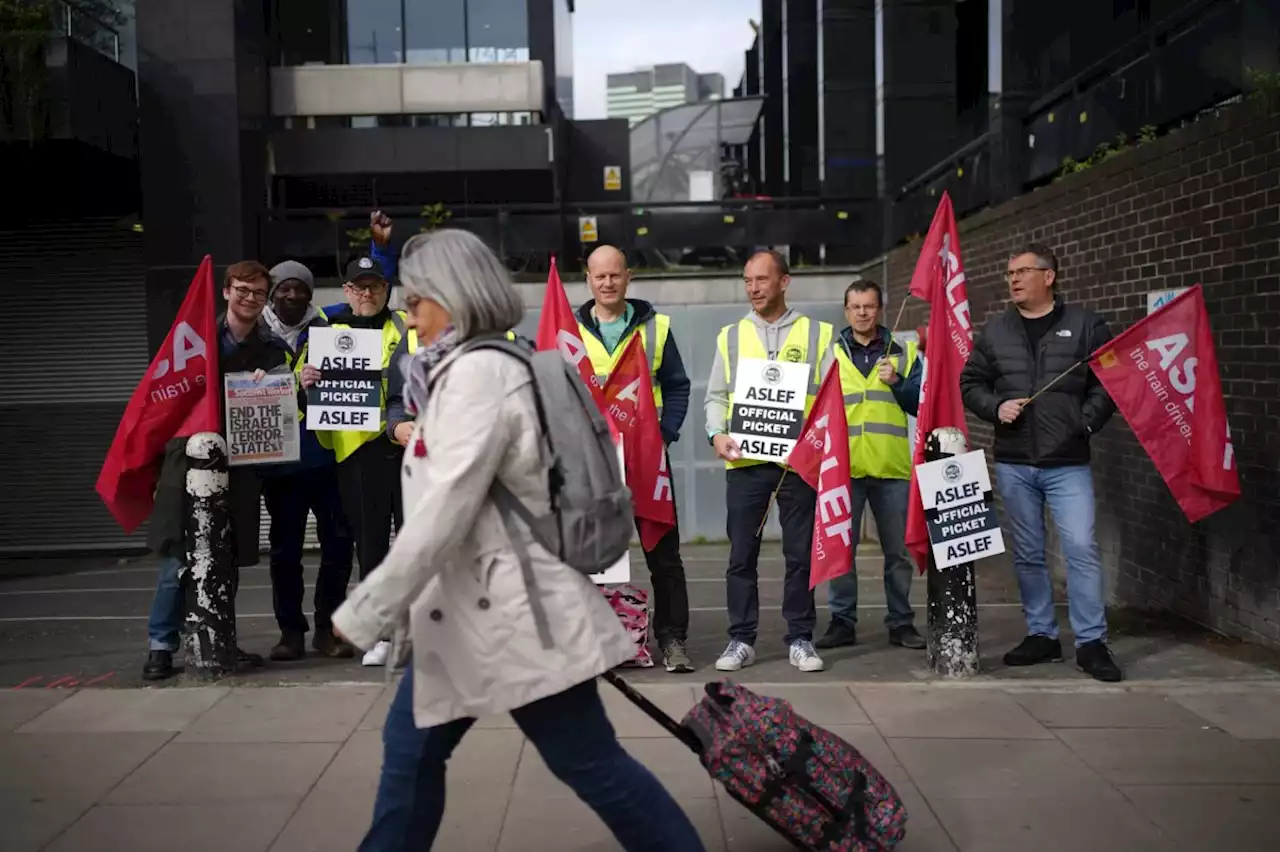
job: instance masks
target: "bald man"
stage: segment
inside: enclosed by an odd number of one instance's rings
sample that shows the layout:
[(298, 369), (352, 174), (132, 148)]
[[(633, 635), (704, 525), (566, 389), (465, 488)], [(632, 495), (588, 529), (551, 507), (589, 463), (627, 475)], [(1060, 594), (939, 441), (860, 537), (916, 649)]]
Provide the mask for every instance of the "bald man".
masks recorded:
[[(593, 251), (587, 262), (587, 281), (593, 297), (576, 311), (581, 335), (594, 370), (603, 383), (615, 367), (635, 334), (640, 335), (648, 360), (664, 445), (675, 443), (687, 412), (691, 385), (670, 329), (670, 317), (656, 312), (647, 301), (626, 298), (631, 276), (624, 254), (613, 246), (603, 245)], [(681, 557), (678, 528), (674, 528), (645, 556), (654, 587), (653, 630), (667, 672), (686, 673), (694, 670), (687, 652), (689, 609), (686, 581)]]

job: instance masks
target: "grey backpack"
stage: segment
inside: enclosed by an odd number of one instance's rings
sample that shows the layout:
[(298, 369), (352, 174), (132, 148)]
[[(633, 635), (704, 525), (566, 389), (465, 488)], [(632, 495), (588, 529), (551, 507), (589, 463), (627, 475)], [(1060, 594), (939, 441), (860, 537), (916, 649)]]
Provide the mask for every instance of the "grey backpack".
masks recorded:
[(577, 370), (557, 351), (530, 352), (528, 347), (500, 338), (484, 337), (463, 343), (456, 355), (483, 348), (499, 350), (521, 361), (530, 372), (539, 422), (550, 455), (550, 515), (538, 517), (496, 478), (490, 490), (529, 579), (528, 555), (521, 552), (520, 540), (511, 527), (512, 515), (526, 523), (538, 543), (569, 566), (586, 575), (603, 572), (627, 553), (635, 529), (631, 494), (618, 463), (617, 452), (607, 424)]

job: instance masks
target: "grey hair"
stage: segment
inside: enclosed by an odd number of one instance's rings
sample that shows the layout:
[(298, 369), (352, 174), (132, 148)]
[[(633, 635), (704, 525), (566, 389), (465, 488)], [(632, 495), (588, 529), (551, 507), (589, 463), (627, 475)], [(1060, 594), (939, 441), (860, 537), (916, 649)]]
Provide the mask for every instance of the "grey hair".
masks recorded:
[(460, 339), (465, 340), (484, 334), (503, 333), (513, 328), (524, 318), (524, 305), (513, 285), (506, 267), (480, 238), (467, 231), (458, 229), (442, 229), (431, 233), (415, 235), (402, 247), (399, 278), (407, 294), (437, 302), (450, 314)]

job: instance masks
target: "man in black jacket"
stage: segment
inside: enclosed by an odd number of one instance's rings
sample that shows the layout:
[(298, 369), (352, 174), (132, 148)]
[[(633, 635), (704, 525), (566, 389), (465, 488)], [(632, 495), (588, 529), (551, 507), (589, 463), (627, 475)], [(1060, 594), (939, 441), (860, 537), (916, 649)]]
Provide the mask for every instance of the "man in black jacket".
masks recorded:
[(1094, 531), (1095, 512), (1089, 442), (1115, 412), (1115, 406), (1087, 365), (1088, 355), (1113, 336), (1104, 318), (1091, 311), (1065, 302), (1056, 291), (1057, 260), (1050, 248), (1033, 243), (1016, 252), (1008, 261), (1010, 308), (984, 325), (959, 381), (966, 409), (994, 425), (996, 473), (1007, 526), (1012, 538), (1015, 566), (1029, 635), (1003, 658), (1008, 666), (1023, 666), (1063, 659), (1050, 575), (1045, 562), (1044, 505), (1048, 503), (1062, 542), (1068, 569), (1069, 614), (1075, 638), (1077, 664), (1084, 672), (1101, 681), (1120, 681), (1123, 675), (1108, 650), (1103, 573)]

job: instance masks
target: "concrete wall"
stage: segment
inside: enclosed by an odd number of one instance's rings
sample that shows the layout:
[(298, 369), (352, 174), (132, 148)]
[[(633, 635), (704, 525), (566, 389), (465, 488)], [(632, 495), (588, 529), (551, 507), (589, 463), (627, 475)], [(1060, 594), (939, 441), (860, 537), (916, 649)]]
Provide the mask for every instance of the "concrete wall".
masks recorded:
[[(1103, 313), (1116, 333), (1147, 315), (1147, 293), (1202, 283), (1213, 329), (1243, 495), (1235, 504), (1196, 524), (1189, 524), (1121, 416), (1116, 416), (1093, 443), (1098, 535), (1113, 603), (1173, 610), (1228, 635), (1280, 647), (1280, 448), (1273, 429), (1280, 412), (1280, 115), (1265, 116), (1251, 101), (962, 222), (960, 237), (973, 319), (978, 326), (1005, 307), (1007, 292), (1002, 276), (1009, 254), (1030, 239), (1047, 243), (1058, 253), (1063, 296)], [(900, 248), (887, 257), (891, 294), (904, 293), (919, 253), (919, 242)], [(970, 418), (971, 439), (976, 447), (990, 447), (991, 429)], [(912, 302), (905, 327), (915, 328), (927, 320), (928, 307)], [(1050, 559), (1059, 575), (1064, 570), (1056, 541), (1050, 541)]]

